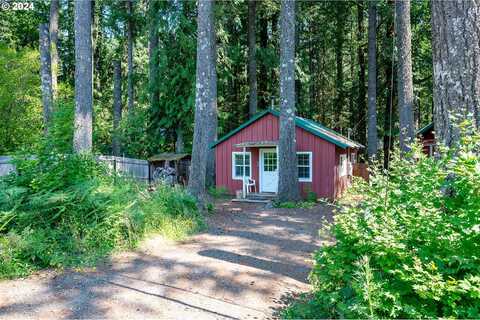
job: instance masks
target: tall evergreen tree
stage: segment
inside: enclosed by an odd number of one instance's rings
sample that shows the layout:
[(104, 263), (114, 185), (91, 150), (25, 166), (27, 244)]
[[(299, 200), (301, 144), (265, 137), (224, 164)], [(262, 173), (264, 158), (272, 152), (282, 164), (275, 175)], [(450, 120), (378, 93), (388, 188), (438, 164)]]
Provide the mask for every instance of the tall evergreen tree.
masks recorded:
[(127, 25), (126, 23), (127, 31), (126, 29), (127, 37), (127, 99), (127, 103), (128, 111), (131, 112), (134, 107), (134, 64), (133, 60), (134, 42), (134, 15), (133, 0), (126, 0), (127, 18)]
[(58, 93), (58, 82), (59, 62), (59, 58), (58, 47), (59, 39), (58, 35), (59, 29), (59, 0), (51, 0), (50, 9), (49, 31), (50, 37), (50, 43), (52, 78), (52, 89), (53, 97), (56, 98)]
[(365, 85), (366, 79), (366, 74), (365, 51), (363, 46), (364, 40), (364, 0), (357, 0), (357, 44), (358, 74), (358, 85), (357, 108), (356, 116), (357, 120), (354, 126), (356, 130), (355, 138), (361, 143), (366, 144), (366, 119), (367, 115), (366, 108), (366, 89)]
[(278, 196), (281, 201), (296, 201), (300, 199), (298, 180), (298, 173), (296, 152), (295, 131), (295, 45), (295, 1), (287, 0), (281, 0), (280, 35), (280, 106), (279, 146), (278, 148), (279, 168), (279, 175)]
[(76, 1), (74, 5), (75, 15), (74, 21), (75, 29), (75, 107), (74, 128), (73, 147), (75, 152), (79, 153), (92, 151), (92, 124), (93, 102), (93, 88), (92, 39), (92, 3), (89, 1)]
[(397, 38), (396, 42), (398, 58), (397, 73), (398, 99), (399, 121), (400, 119), (399, 127), (400, 133), (399, 137), (400, 141), (400, 148), (402, 152), (406, 152), (410, 149), (409, 146), (414, 140), (415, 135), (413, 119), (413, 78), (412, 71), (411, 48), (410, 4), (410, 0), (397, 1), (395, 3), (396, 27)]
[(257, 111), (257, 94), (256, 57), (256, 0), (249, 0), (248, 3), (248, 70), (249, 92), (249, 116), (252, 117)]
[(158, 59), (158, 46), (159, 42), (158, 29), (159, 19), (158, 6), (159, 2), (154, 0), (150, 0), (148, 4), (149, 44), (149, 85), (150, 107), (154, 110), (158, 108), (160, 94), (159, 90), (158, 77), (159, 72), (158, 67), (159, 62)]
[(122, 94), (121, 90), (122, 76), (121, 64), (120, 60), (113, 60), (113, 66), (114, 70), (113, 71), (114, 82), (113, 93), (113, 123), (112, 146), (112, 151), (113, 155), (117, 156), (121, 156), (120, 143), (120, 138), (118, 130), (119, 126), (122, 116)]
[(41, 80), (42, 98), (44, 121), (44, 129), (47, 134), (50, 124), (52, 109), (53, 94), (52, 93), (52, 72), (51, 65), (50, 46), (50, 42), (49, 29), (47, 24), (40, 24), (39, 29), (40, 58), (41, 62)]
[(376, 1), (369, 1), (368, 6), (368, 141), (367, 146), (368, 159), (372, 159), (376, 154), (378, 150), (377, 116), (376, 102), (377, 96), (377, 71), (376, 48), (376, 26), (377, 16)]
[(198, 0), (197, 35), (197, 52), (195, 114), (193, 143), (192, 150), (192, 159), (189, 178), (188, 188), (189, 192), (197, 198), (202, 204), (204, 201), (207, 169), (207, 165), (209, 149), (209, 126), (215, 125), (209, 121), (212, 112), (214, 99), (212, 95), (216, 89), (213, 83), (214, 79), (214, 60), (212, 56), (215, 50), (213, 50), (214, 32), (213, 10), (214, 4), (214, 0)]
[(460, 123), (465, 120), (469, 120), (477, 131), (480, 127), (480, 7), (477, 1), (471, 0), (453, 0), (451, 1), (432, 1), (433, 68), (434, 76), (434, 119), (435, 131), (438, 139), (448, 146), (454, 145), (460, 140)]

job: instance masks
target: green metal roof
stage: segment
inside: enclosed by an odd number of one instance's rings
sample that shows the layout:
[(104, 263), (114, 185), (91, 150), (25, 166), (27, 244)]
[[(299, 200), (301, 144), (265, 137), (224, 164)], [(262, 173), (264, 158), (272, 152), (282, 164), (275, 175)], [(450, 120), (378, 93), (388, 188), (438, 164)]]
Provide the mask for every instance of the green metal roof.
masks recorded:
[(428, 131), (432, 129), (433, 129), (434, 125), (434, 123), (432, 122), (430, 123), (417, 131), (417, 135), (422, 134), (422, 135), (426, 133)]
[[(363, 148), (364, 146), (340, 134), (335, 131), (324, 126), (316, 122), (297, 116), (295, 120), (295, 124), (299, 127), (310, 133), (336, 145), (342, 148)], [(224, 141), (228, 139), (251, 124), (255, 122), (267, 114), (271, 114), (277, 117), (281, 116), (280, 115), (280, 111), (273, 109), (267, 109), (260, 112), (255, 115), (250, 119), (235, 129), (231, 131), (213, 143), (211, 147), (213, 148)]]

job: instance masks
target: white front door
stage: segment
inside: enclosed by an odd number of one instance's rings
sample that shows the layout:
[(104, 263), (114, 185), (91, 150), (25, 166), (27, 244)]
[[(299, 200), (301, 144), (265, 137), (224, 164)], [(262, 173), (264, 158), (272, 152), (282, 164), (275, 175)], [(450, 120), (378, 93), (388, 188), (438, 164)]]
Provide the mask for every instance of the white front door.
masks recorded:
[(277, 153), (276, 149), (260, 149), (260, 192), (271, 192), (276, 193), (278, 188), (278, 162)]

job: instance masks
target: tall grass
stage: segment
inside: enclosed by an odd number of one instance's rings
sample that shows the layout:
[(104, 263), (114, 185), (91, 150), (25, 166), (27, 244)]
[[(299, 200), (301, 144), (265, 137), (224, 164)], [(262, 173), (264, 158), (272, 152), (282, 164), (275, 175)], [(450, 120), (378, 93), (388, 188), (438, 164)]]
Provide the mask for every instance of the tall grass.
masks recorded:
[(20, 157), (16, 160), (17, 174), (12, 174), (0, 180), (0, 278), (22, 276), (40, 268), (91, 265), (115, 250), (135, 247), (147, 234), (155, 232), (173, 239), (181, 239), (197, 231), (204, 226), (204, 221), (197, 209), (195, 200), (182, 189), (159, 185), (153, 192), (147, 190), (146, 185), (111, 175), (105, 167), (97, 163), (91, 155), (58, 154), (44, 150), (34, 159)]

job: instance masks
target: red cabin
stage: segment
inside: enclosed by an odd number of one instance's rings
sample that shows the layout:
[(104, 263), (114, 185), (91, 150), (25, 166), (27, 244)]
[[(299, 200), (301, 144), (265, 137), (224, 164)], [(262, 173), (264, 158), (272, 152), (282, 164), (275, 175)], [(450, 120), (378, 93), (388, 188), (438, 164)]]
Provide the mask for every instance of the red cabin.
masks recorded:
[(417, 134), (423, 146), (423, 152), (429, 156), (433, 156), (434, 155), (436, 143), (434, 130), (434, 126), (433, 122), (418, 130)]
[[(213, 145), (216, 157), (216, 187), (224, 187), (232, 194), (242, 190), (246, 193), (276, 194), (278, 186), (278, 150), (279, 128), (279, 110), (269, 109), (259, 113), (243, 124), (216, 141)], [(296, 117), (296, 137), (299, 183), (302, 194), (306, 196), (309, 192), (314, 192), (320, 198), (336, 199), (350, 183), (352, 172), (352, 164), (356, 162), (358, 151), (363, 146), (320, 124), (300, 117)]]

